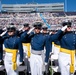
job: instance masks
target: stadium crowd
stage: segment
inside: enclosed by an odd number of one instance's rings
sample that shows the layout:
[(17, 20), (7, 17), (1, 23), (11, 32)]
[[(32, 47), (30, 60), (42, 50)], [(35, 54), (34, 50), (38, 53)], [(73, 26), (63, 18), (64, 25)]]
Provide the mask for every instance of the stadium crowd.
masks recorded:
[[(36, 21), (43, 21), (38, 13), (0, 13), (0, 25), (8, 25), (9, 23), (10, 21), (10, 23), (13, 22), (17, 25), (21, 25), (25, 23), (26, 22), (30, 23), (30, 24)], [(48, 24), (53, 25), (57, 25), (62, 23), (65, 19), (69, 19), (73, 21), (74, 24), (76, 21), (76, 15), (73, 16), (75, 17), (69, 16), (68, 18), (65, 14), (51, 13), (45, 12), (47, 13), (41, 13), (44, 17), (46, 20)]]

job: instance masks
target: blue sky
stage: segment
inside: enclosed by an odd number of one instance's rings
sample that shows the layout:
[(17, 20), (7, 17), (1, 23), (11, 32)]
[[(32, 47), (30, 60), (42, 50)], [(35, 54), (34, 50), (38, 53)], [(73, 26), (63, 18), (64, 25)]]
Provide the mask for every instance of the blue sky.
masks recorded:
[[(67, 7), (67, 12), (68, 11), (76, 11), (76, 0), (1, 0), (2, 2), (2, 4), (23, 4), (35, 2), (36, 3), (41, 3), (39, 4), (44, 3), (57, 3), (64, 2), (66, 7)], [(67, 6), (66, 5), (67, 3)], [(65, 10), (66, 10), (66, 9), (65, 8)]]

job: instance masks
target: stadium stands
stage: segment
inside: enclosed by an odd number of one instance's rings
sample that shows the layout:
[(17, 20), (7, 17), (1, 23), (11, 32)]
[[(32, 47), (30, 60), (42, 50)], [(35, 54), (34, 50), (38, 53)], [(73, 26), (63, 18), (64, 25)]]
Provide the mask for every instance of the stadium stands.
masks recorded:
[[(38, 21), (42, 21), (43, 23), (43, 21), (39, 15), (39, 13), (0, 13), (0, 25), (3, 25), (4, 26), (9, 24), (10, 21), (10, 23), (13, 22), (16, 24), (14, 25), (21, 25), (25, 23), (26, 22), (30, 23), (31, 26), (33, 22)], [(53, 13), (46, 12), (42, 13), (41, 14), (43, 15), (49, 25), (50, 24), (52, 26), (58, 26), (66, 19), (68, 19), (72, 21), (73, 23), (73, 28), (75, 28), (76, 30), (76, 13), (75, 12), (69, 13), (71, 12), (65, 13), (63, 12), (59, 13), (61, 12), (57, 13)], [(69, 14), (70, 14), (70, 15), (69, 16)]]

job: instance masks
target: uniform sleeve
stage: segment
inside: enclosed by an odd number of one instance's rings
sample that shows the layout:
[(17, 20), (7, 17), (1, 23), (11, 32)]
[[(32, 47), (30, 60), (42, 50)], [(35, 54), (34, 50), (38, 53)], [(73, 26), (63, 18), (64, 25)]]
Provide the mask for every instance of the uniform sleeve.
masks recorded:
[(21, 42), (23, 42), (26, 38), (30, 39), (34, 36), (34, 32), (32, 32), (29, 34), (26, 33), (28, 32), (24, 32), (20, 37), (21, 38)]
[(60, 30), (55, 34), (51, 36), (51, 34), (49, 38), (51, 40), (49, 41), (54, 41), (59, 39), (59, 38), (63, 33), (64, 32)]
[(25, 33), (22, 33), (20, 37), (22, 42), (28, 35), (27, 32), (23, 32)]
[(48, 38), (45, 40), (45, 44), (46, 52), (45, 57), (46, 55), (45, 59), (45, 62), (48, 62), (50, 52), (52, 51), (52, 46)]
[(2, 40), (4, 41), (6, 39), (10, 37), (6, 31), (5, 35), (2, 36)]
[(23, 50), (22, 44), (20, 38), (18, 41), (18, 46), (20, 57), (20, 62), (24, 61), (23, 60), (23, 55), (24, 57)]
[(0, 37), (0, 43), (3, 43), (3, 39), (4, 38)]

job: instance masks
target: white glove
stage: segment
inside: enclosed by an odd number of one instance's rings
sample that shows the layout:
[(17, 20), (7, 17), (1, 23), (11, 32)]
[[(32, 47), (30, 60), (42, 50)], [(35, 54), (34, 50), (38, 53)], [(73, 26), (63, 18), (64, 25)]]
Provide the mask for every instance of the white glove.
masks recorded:
[(23, 62), (19, 62), (19, 65), (23, 64), (21, 63)]
[(20, 32), (23, 28), (23, 25), (19, 30)]
[(8, 31), (4, 31), (1, 35), (0, 33), (0, 36), (6, 35), (4, 34)]
[(30, 34), (34, 29), (34, 27), (30, 29), (27, 33), (28, 34)]
[(44, 30), (39, 31), (42, 33), (43, 31)]
[(48, 34), (51, 35), (53, 33), (51, 32)]
[(6, 30), (8, 28), (4, 27), (3, 30)]
[(45, 62), (45, 66), (46, 65), (49, 63)]
[(61, 28), (63, 29), (60, 30), (64, 31), (65, 31), (65, 30), (67, 27), (67, 25)]
[(55, 53), (51, 52), (50, 51), (50, 55), (53, 55)]

